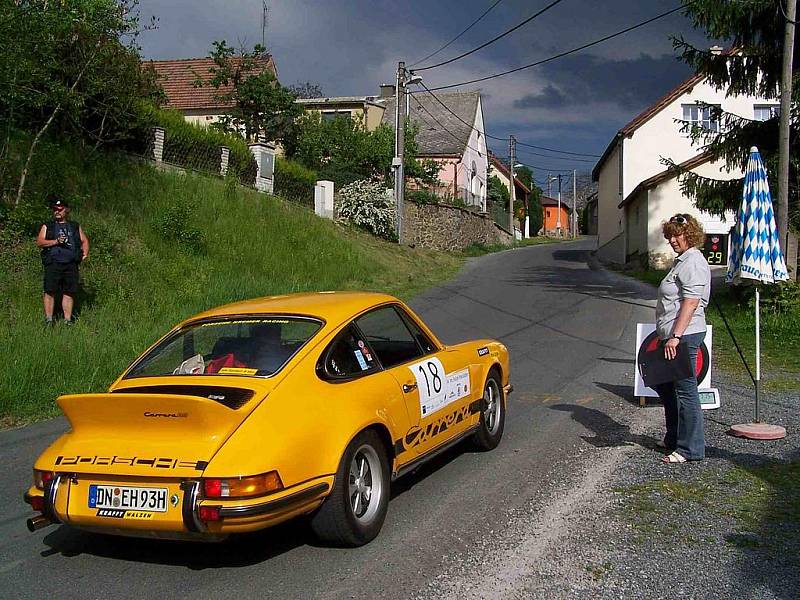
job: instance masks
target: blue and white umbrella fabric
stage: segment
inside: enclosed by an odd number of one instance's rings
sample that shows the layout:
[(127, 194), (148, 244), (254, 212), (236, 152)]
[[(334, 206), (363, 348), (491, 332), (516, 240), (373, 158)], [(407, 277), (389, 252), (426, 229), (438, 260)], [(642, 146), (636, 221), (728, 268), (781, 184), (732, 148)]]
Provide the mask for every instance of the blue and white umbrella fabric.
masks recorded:
[(773, 283), (789, 279), (785, 260), (779, 244), (779, 238), (772, 207), (772, 203), (766, 171), (757, 148), (752, 146), (746, 169), (742, 201), (730, 244), (729, 265), (725, 281), (733, 284), (744, 283), (748, 280), (752, 283)]
[[(736, 284), (748, 283), (759, 284), (772, 284), (789, 279), (784, 257), (780, 247), (779, 238), (774, 216), (766, 171), (757, 148), (752, 146), (746, 169), (742, 201), (730, 244), (729, 265), (725, 282)], [(760, 290), (758, 284), (755, 288), (755, 412), (755, 423), (759, 425), (760, 339)]]

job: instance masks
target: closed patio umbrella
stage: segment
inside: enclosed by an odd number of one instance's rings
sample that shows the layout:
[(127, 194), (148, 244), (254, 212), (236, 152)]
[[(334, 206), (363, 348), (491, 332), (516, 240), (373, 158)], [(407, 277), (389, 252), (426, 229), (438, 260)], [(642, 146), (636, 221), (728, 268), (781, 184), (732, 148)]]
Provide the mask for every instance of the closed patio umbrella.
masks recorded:
[(726, 277), (727, 284), (755, 284), (755, 422), (742, 425), (734, 425), (731, 429), (732, 434), (753, 439), (777, 439), (785, 436), (785, 428), (762, 423), (759, 418), (760, 350), (760, 285), (777, 283), (789, 279), (783, 254), (780, 247), (766, 171), (757, 148), (752, 146), (746, 169), (742, 201), (730, 244), (729, 265)]

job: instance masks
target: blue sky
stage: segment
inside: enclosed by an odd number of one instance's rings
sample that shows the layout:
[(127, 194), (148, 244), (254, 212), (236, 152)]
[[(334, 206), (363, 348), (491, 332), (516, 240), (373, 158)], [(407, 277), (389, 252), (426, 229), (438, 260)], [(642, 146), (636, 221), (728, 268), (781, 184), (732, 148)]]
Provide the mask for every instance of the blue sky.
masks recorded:
[[(552, 148), (600, 155), (616, 132), (642, 110), (690, 74), (689, 69), (676, 59), (669, 35), (682, 35), (701, 47), (713, 45), (679, 12), (593, 48), (525, 71), (462, 88), (482, 91), (487, 133), (501, 138), (513, 134), (521, 141)], [(398, 59), (411, 64), (450, 41), (494, 2), (490, 0), (271, 0), (265, 42), (275, 61), (283, 85), (309, 81), (320, 85), (325, 95), (377, 95), (379, 83), (393, 82)], [(615, 32), (678, 6), (678, 0), (563, 0), (560, 4), (500, 41), (464, 59), (422, 73), (428, 87), (469, 80), (537, 61)], [(213, 40), (224, 39), (233, 46), (251, 46), (261, 41), (262, 0), (140, 0), (139, 7), (143, 18), (158, 17), (158, 29), (144, 32), (139, 40), (145, 58), (162, 59), (207, 56)], [(549, 3), (544, 0), (503, 0), (479, 23), (440, 54), (418, 66), (424, 66), (450, 58), (475, 47), (522, 21)], [(519, 148), (519, 160), (534, 167), (536, 179), (543, 179), (546, 171), (560, 169), (590, 170), (594, 163), (535, 156), (549, 152)], [(507, 144), (495, 141), (491, 147), (500, 156), (507, 154)]]

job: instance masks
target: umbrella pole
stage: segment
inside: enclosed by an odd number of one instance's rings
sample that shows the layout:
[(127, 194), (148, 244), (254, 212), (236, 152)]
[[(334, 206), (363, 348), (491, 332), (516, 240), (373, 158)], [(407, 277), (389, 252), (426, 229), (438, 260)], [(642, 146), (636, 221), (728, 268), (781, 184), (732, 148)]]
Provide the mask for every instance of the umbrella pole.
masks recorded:
[(755, 296), (755, 365), (756, 369), (755, 382), (755, 422), (759, 424), (759, 395), (760, 373), (760, 290), (758, 285), (755, 285)]

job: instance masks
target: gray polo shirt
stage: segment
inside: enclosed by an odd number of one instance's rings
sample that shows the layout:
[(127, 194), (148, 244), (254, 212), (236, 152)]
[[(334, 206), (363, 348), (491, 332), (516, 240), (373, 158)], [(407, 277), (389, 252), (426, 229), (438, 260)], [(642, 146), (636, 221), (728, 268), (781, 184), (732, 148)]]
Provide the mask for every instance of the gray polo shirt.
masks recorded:
[(711, 284), (711, 275), (709, 266), (701, 251), (696, 248), (690, 248), (677, 256), (672, 268), (663, 279), (658, 289), (658, 298), (656, 308), (656, 330), (660, 339), (668, 339), (672, 334), (675, 321), (679, 312), (681, 300), (692, 298), (701, 300), (688, 326), (683, 334), (701, 333), (706, 331), (705, 308), (709, 303)]

